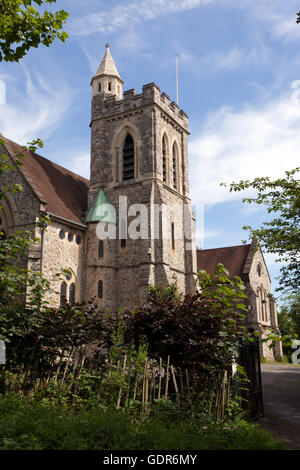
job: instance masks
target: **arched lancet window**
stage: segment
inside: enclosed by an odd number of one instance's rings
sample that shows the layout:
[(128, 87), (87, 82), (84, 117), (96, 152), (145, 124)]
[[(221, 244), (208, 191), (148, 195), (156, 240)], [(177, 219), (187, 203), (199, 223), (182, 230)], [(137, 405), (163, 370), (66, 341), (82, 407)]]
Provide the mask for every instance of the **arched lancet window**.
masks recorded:
[(98, 87), (98, 91), (101, 92), (101, 84), (99, 81)]
[(64, 280), (61, 285), (60, 294), (60, 305), (61, 307), (65, 305), (67, 301), (67, 284)]
[(69, 288), (69, 302), (72, 306), (73, 305), (75, 304), (76, 290), (75, 285), (76, 284), (72, 283)]
[(260, 290), (258, 287), (257, 292), (257, 314), (258, 320), (259, 322), (262, 318), (261, 313), (261, 307), (260, 294)]
[(171, 232), (172, 246), (172, 250), (175, 250), (175, 233), (174, 222), (172, 222), (171, 225)]
[(102, 240), (99, 241), (98, 250), (98, 254), (99, 258), (103, 258), (104, 256), (104, 244)]
[(109, 82), (108, 85), (108, 91), (111, 91), (111, 82)]
[(126, 137), (124, 144), (123, 151), (123, 179), (125, 180), (129, 180), (134, 178), (134, 142), (132, 137), (128, 134)]
[(167, 180), (167, 153), (166, 138), (164, 134), (162, 142), (162, 157), (163, 175), (163, 181), (166, 182)]
[(261, 264), (259, 263), (257, 266), (257, 272), (259, 276), (261, 276), (262, 272)]
[(173, 186), (176, 190), (177, 188), (177, 148), (174, 142), (173, 147), (173, 153), (172, 151), (173, 157)]
[(268, 320), (268, 308), (267, 297), (265, 289), (263, 292), (264, 308), (265, 321), (267, 322)]
[(261, 310), (261, 315), (262, 321), (265, 321), (265, 309), (264, 294), (262, 286), (260, 289), (260, 294)]
[(101, 279), (98, 283), (98, 297), (99, 299), (103, 299), (103, 282)]

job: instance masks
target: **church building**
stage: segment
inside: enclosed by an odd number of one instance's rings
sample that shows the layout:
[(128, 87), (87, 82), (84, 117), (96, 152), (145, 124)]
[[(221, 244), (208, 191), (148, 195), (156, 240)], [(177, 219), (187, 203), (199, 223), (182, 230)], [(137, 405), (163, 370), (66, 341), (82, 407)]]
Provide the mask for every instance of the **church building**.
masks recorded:
[[(2, 136), (5, 144), (0, 150), (14, 161), (16, 155), (23, 153), (22, 166), (5, 173), (0, 182), (2, 189), (12, 184), (20, 184), (24, 191), (15, 194), (9, 193), (0, 213), (0, 232), (7, 236), (19, 230), (33, 230), (41, 242), (30, 247), (28, 255), (28, 269), (42, 272), (46, 278), (51, 279), (64, 268), (69, 268), (71, 274), (52, 285), (56, 292), (50, 299), (54, 307), (67, 300), (70, 304), (97, 301), (103, 308), (114, 309), (141, 304), (147, 298), (149, 285), (163, 287), (174, 284), (183, 295), (194, 293), (197, 269), (206, 269), (212, 276), (217, 263), (222, 262), (232, 275), (240, 275), (246, 284), (249, 301), (248, 327), (265, 331), (267, 327), (274, 331), (278, 329), (275, 303), (270, 298), (270, 279), (261, 251), (254, 252), (250, 245), (211, 250), (196, 250), (194, 220), (189, 191), (188, 130), (188, 115), (154, 83), (145, 84), (140, 95), (133, 89), (123, 92), (123, 81), (119, 74), (107, 43), (104, 57), (92, 81), (90, 181), (35, 153), (24, 151), (21, 146)], [(36, 223), (42, 214), (49, 216), (51, 222), (45, 231), (37, 228)], [(265, 346), (261, 355), (269, 356)]]
[[(39, 271), (50, 279), (63, 268), (69, 267), (72, 274), (59, 285), (54, 286), (58, 294), (51, 299), (57, 304), (64, 299), (71, 303), (96, 300), (105, 308), (115, 309), (139, 304), (146, 299), (150, 285), (160, 286), (175, 285), (184, 295), (193, 292), (195, 287), (194, 279), (197, 271), (196, 250), (193, 246), (194, 223), (189, 194), (188, 153), (188, 116), (154, 83), (144, 85), (140, 95), (134, 89), (123, 92), (123, 82), (116, 67), (107, 44), (105, 55), (91, 83), (92, 88), (90, 181), (30, 151), (24, 152), (23, 164), (12, 175), (9, 171), (0, 183), (4, 186), (13, 182), (21, 185), (24, 190), (18, 194), (9, 194), (1, 215), (0, 229), (7, 235), (19, 229), (33, 229), (40, 214), (47, 214), (51, 220), (49, 227), (37, 235), (41, 240), (40, 245), (32, 246), (29, 252), (28, 267)], [(140, 210), (147, 235), (133, 238), (128, 235), (128, 227)], [(5, 138), (5, 152), (13, 158), (23, 149), (17, 144)], [(114, 237), (99, 234), (99, 222), (106, 223), (108, 235), (115, 233)], [(114, 210), (107, 218), (103, 217), (110, 204)], [(126, 213), (119, 214), (120, 202), (126, 205)], [(169, 208), (167, 227), (165, 218), (163, 208)], [(190, 217), (184, 216), (188, 207)]]

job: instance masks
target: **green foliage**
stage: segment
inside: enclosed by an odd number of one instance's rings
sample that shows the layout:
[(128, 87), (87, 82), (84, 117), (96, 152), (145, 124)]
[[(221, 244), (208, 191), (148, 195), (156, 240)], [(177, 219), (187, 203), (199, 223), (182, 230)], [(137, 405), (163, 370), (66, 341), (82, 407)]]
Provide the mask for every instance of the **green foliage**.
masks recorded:
[(292, 340), (296, 338), (300, 338), (300, 294), (289, 295), (285, 298), (278, 312), (278, 323), (281, 334), (290, 340), (283, 343), (283, 351), (290, 363), (291, 361), (291, 357), (293, 353), (293, 349), (291, 348)]
[[(44, 8), (52, 5), (57, 0), (0, 0), (0, 61), (17, 62), (25, 56), (31, 47), (37, 47), (41, 44), (48, 46), (52, 45), (56, 38), (64, 42), (68, 36), (62, 29), (68, 17), (68, 13), (63, 10), (57, 11), (53, 13)], [(38, 5), (38, 9), (34, 8)]]
[(269, 214), (276, 213), (275, 218), (262, 224), (261, 229), (254, 229), (249, 226), (242, 227), (249, 232), (251, 237), (257, 238), (262, 246), (267, 252), (277, 254), (277, 262), (286, 263), (281, 269), (280, 287), (277, 290), (289, 290), (295, 293), (299, 292), (300, 284), (300, 181), (296, 176), (300, 169), (300, 168), (285, 172), (286, 177), (272, 181), (268, 177), (256, 178), (252, 181), (242, 181), (230, 184), (230, 191), (239, 192), (250, 188), (257, 191), (257, 196), (254, 198), (244, 198), (242, 202), (253, 203), (264, 206)]
[(177, 290), (175, 286), (162, 287), (150, 286), (149, 287), (149, 300), (152, 301), (161, 303), (166, 302), (170, 302), (168, 301), (174, 302), (182, 300), (182, 296)]
[(194, 295), (181, 299), (173, 288), (166, 291), (159, 289), (151, 290), (148, 302), (134, 312), (130, 311), (121, 312), (115, 317), (109, 314), (104, 324), (104, 328), (111, 329), (115, 322), (119, 322), (121, 317), (124, 327), (124, 341), (126, 345), (137, 344), (142, 336), (146, 339), (150, 356), (156, 359), (165, 358), (170, 354), (173, 365), (182, 364), (189, 367), (194, 364), (199, 368), (208, 372), (218, 369), (224, 370), (238, 354), (239, 342), (244, 333), (243, 322), (245, 308), (244, 301), (246, 297), (244, 292), (245, 288), (240, 278), (229, 279), (227, 270), (221, 265), (217, 265), (215, 277), (211, 278), (207, 272), (200, 271), (198, 275), (198, 292)]
[(278, 443), (266, 432), (254, 425), (240, 420), (220, 426), (211, 427), (202, 422), (184, 418), (173, 414), (159, 411), (149, 420), (143, 421), (134, 419), (129, 415), (121, 411), (104, 410), (95, 400), (93, 408), (87, 409), (83, 407), (75, 411), (66, 408), (57, 400), (51, 403), (47, 403), (35, 398), (22, 399), (15, 395), (10, 395), (4, 398), (0, 398), (0, 449), (4, 450), (164, 450), (219, 450), (240, 450), (244, 449), (255, 450), (265, 449), (270, 450), (285, 449), (283, 445)]

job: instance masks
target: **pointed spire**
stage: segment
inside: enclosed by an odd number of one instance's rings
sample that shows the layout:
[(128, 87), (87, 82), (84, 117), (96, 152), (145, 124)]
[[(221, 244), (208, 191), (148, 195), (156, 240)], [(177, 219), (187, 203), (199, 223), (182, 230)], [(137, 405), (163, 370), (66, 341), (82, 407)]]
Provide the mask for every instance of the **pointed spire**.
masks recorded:
[(115, 76), (121, 79), (121, 78), (115, 64), (110, 52), (110, 46), (107, 42), (106, 47), (106, 51), (104, 56), (95, 76), (107, 75), (111, 76)]
[(123, 81), (120, 76), (110, 52), (110, 46), (107, 42), (106, 46), (106, 50), (105, 54), (97, 71), (95, 75), (91, 80), (92, 92), (93, 97), (100, 94), (104, 100), (105, 98), (115, 96), (117, 100), (122, 99)]

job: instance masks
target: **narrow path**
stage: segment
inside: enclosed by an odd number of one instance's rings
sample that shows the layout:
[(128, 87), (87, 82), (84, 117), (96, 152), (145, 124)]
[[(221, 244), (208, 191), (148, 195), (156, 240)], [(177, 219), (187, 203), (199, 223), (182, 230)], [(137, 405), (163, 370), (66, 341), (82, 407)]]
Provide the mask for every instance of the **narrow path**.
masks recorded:
[(272, 433), (279, 440), (285, 443), (289, 449), (296, 449), (300, 450), (300, 368), (291, 366), (262, 364), (262, 376), (264, 407), (264, 411), (265, 417), (258, 421), (262, 427)]

